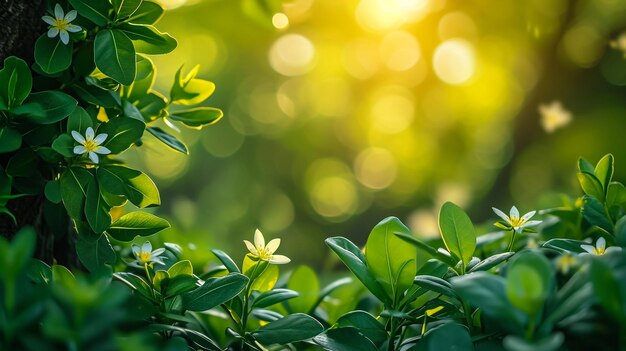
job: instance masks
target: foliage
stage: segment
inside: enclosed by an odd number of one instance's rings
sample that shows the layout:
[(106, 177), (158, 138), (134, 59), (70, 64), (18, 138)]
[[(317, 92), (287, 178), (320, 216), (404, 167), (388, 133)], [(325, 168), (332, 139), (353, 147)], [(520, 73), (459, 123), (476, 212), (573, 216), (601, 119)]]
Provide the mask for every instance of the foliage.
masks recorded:
[[(188, 107), (202, 103), (213, 93), (215, 84), (197, 77), (198, 67), (183, 75), (182, 65), (177, 73), (168, 98), (153, 89), (156, 71), (148, 55), (165, 54), (176, 48), (178, 42), (168, 34), (159, 32), (153, 25), (162, 17), (163, 7), (154, 1), (72, 0), (58, 4), (49, 1), (50, 13), (56, 17), (44, 16), (51, 29), (39, 37), (35, 46), (35, 62), (30, 69), (21, 58), (7, 57), (0, 72), (0, 150), (7, 158), (6, 168), (0, 169), (0, 212), (16, 220), (7, 201), (24, 196), (45, 196), (43, 206), (61, 217), (69, 216), (78, 235), (77, 253), (84, 266), (91, 270), (99, 270), (103, 265), (115, 263), (116, 256), (109, 239), (128, 242), (139, 236), (148, 236), (170, 226), (168, 222), (147, 212), (132, 212), (117, 219), (115, 209), (129, 202), (141, 209), (160, 205), (159, 191), (149, 176), (126, 165), (118, 156), (131, 147), (140, 145), (148, 133), (175, 151), (187, 153), (187, 146), (174, 135), (158, 126), (162, 122), (177, 131), (176, 123), (196, 130), (214, 123), (222, 117), (222, 111), (208, 106)], [(59, 237), (68, 232), (66, 222), (46, 218), (45, 226)]]

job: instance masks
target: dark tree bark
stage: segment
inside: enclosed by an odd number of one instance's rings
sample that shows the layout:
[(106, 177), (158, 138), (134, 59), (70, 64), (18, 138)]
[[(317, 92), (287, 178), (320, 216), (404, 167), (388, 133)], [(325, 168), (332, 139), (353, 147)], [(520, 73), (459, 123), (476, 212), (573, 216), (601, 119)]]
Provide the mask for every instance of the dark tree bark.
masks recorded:
[[(62, 264), (67, 266), (76, 267), (80, 266), (75, 249), (76, 234), (70, 223), (69, 218), (66, 213), (56, 211), (48, 205), (46, 209), (46, 201), (43, 194), (12, 199), (7, 205), (8, 209), (14, 214), (17, 220), (16, 225), (10, 217), (4, 214), (0, 214), (0, 236), (11, 238), (21, 228), (25, 226), (33, 226), (37, 233), (37, 246), (35, 256), (45, 262)], [(47, 26), (41, 18), (46, 12), (46, 0), (0, 0), (0, 66), (3, 66), (4, 59), (10, 56), (18, 56), (31, 65), (34, 61), (34, 46), (37, 39), (41, 34), (46, 32)], [(63, 232), (53, 234), (47, 221), (54, 221), (61, 224), (66, 223)], [(8, 161), (13, 153), (0, 154), (0, 165), (6, 168)]]

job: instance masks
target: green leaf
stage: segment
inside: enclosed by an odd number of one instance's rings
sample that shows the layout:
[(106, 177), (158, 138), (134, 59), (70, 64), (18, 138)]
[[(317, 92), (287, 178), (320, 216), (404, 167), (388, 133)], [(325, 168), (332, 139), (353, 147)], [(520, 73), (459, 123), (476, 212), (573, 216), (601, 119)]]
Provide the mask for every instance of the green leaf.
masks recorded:
[(420, 342), (418, 350), (430, 351), (449, 350), (460, 350), (469, 351), (474, 350), (474, 347), (472, 339), (466, 327), (456, 323), (445, 323), (438, 327), (430, 330), (426, 333), (424, 335)]
[(506, 350), (513, 351), (550, 351), (563, 350), (562, 345), (565, 338), (562, 332), (553, 332), (553, 334), (533, 340), (529, 340), (517, 335), (508, 335), (502, 340), (502, 344)]
[(59, 91), (44, 91), (30, 94), (23, 105), (12, 110), (13, 114), (21, 115), (33, 122), (39, 124), (51, 124), (62, 120), (71, 114), (77, 106), (77, 101), (71, 96)]
[(80, 83), (73, 84), (71, 87), (79, 98), (91, 104), (100, 106), (106, 108), (114, 108), (119, 107), (120, 103), (120, 99), (116, 92), (108, 90), (103, 89), (94, 85), (91, 85), (78, 82)]
[(82, 168), (76, 168), (72, 167), (67, 169), (62, 174), (60, 179), (61, 195), (64, 205), (70, 216), (75, 219), (80, 219), (84, 217), (85, 200), (87, 195), (87, 190), (88, 184), (92, 181), (93, 177), (90, 172)]
[(147, 236), (152, 235), (171, 226), (166, 220), (145, 212), (135, 211), (137, 212), (131, 212), (121, 217), (111, 224), (107, 230), (107, 233), (117, 240), (124, 241), (132, 241), (137, 236)]
[(609, 184), (607, 195), (606, 203), (607, 207), (616, 206), (620, 206), (624, 207), (626, 204), (626, 188), (623, 184), (619, 182), (614, 181)]
[(45, 197), (51, 202), (57, 204), (61, 203), (62, 199), (61, 194), (61, 189), (58, 181), (54, 180), (51, 180), (46, 183), (44, 190)]
[(287, 288), (298, 292), (299, 296), (289, 301), (288, 303), (292, 312), (300, 312), (307, 313), (311, 311), (318, 298), (319, 282), (315, 271), (306, 265), (302, 265), (292, 272), (292, 273), (287, 284)]
[(214, 249), (210, 250), (220, 261), (227, 268), (230, 273), (240, 273), (240, 270), (236, 264), (232, 259), (230, 256), (229, 256), (224, 252), (220, 250)]
[(76, 244), (76, 251), (81, 262), (89, 271), (93, 272), (97, 271), (105, 265), (115, 263), (116, 258), (116, 254), (109, 241), (106, 235), (100, 235), (97, 240), (80, 235)]
[(149, 25), (122, 24), (118, 28), (124, 31), (128, 37), (132, 40), (136, 52), (153, 55), (166, 54), (174, 50), (177, 46), (177, 41), (167, 33), (161, 33), (155, 28)]
[(450, 202), (446, 202), (442, 207), (439, 214), (439, 226), (444, 243), (448, 251), (461, 259), (464, 269), (472, 258), (476, 247), (476, 236), (473, 224), (465, 212), (458, 206)]
[(215, 89), (215, 85), (212, 82), (195, 78), (199, 69), (199, 66), (195, 66), (185, 77), (182, 77), (182, 72), (183, 66), (181, 66), (176, 73), (173, 86), (170, 91), (170, 96), (173, 103), (183, 105), (194, 105), (202, 102), (212, 95)]
[(128, 286), (132, 289), (138, 292), (142, 295), (149, 300), (153, 300), (152, 290), (146, 281), (142, 278), (132, 273), (126, 272), (117, 272), (113, 274), (113, 277), (119, 280)]
[(610, 233), (613, 231), (613, 226), (610, 221), (606, 214), (604, 206), (599, 199), (595, 197), (587, 195), (583, 195), (583, 204), (582, 213), (584, 218), (590, 225), (599, 227)]
[(96, 180), (93, 180), (88, 183), (85, 204), (85, 216), (88, 223), (95, 233), (100, 234), (109, 228), (111, 222), (111, 218), (108, 206), (100, 194), (98, 184)]
[(148, 57), (137, 54), (137, 71), (135, 79), (131, 85), (124, 87), (124, 97), (131, 102), (136, 102), (147, 95), (153, 86), (155, 79), (155, 68), (153, 63)]
[(48, 74), (54, 74), (65, 70), (70, 67), (72, 62), (73, 44), (72, 40), (68, 44), (64, 44), (59, 38), (49, 38), (46, 34), (42, 34), (36, 42), (34, 52), (35, 60), (41, 69)]
[(624, 297), (624, 286), (611, 267), (601, 260), (593, 260), (591, 264), (591, 270), (590, 275), (593, 286), (594, 294), (597, 300), (607, 313), (617, 320), (621, 325), (625, 318), (624, 316), (626, 311)]
[(68, 135), (72, 131), (76, 131), (82, 135), (85, 135), (86, 129), (90, 127), (94, 128), (93, 120), (86, 110), (79, 106), (78, 105), (70, 115), (69, 115), (66, 128)]
[(168, 272), (169, 277), (173, 278), (174, 277), (181, 275), (185, 275), (192, 276), (193, 274), (193, 267), (190, 261), (188, 260), (184, 260), (176, 263), (169, 268), (167, 272)]
[(448, 255), (442, 253), (434, 248), (428, 244), (413, 236), (413, 235), (401, 233), (393, 233), (401, 239), (425, 251), (432, 256), (445, 263), (451, 267), (455, 267), (458, 261)]
[(182, 295), (183, 303), (183, 309), (191, 311), (205, 311), (228, 301), (238, 295), (245, 287), (249, 281), (247, 277), (241, 274), (236, 273), (232, 273), (228, 275), (220, 278), (211, 278), (205, 281), (203, 285), (195, 290)]
[(251, 281), (253, 281), (250, 291), (259, 291), (261, 292), (268, 291), (274, 288), (279, 276), (279, 270), (277, 265), (271, 264), (267, 261), (252, 260), (249, 255), (245, 255), (242, 267), (243, 274), (249, 277)]
[(314, 342), (322, 347), (326, 350), (333, 351), (377, 351), (378, 349), (372, 341), (359, 330), (353, 327), (343, 327), (337, 328), (329, 329), (313, 338)]
[(126, 196), (132, 203), (141, 208), (156, 206), (160, 205), (160, 196), (155, 184), (148, 176), (141, 172), (136, 170), (121, 166), (100, 166), (97, 171), (97, 176), (101, 187), (108, 192), (112, 194)]
[(3, 67), (0, 71), (0, 110), (10, 109), (15, 106), (19, 106), (29, 94), (32, 88), (32, 75), (25, 60), (10, 55), (9, 57), (5, 58)]
[(549, 294), (553, 284), (553, 271), (550, 263), (544, 256), (531, 251), (519, 253), (507, 268), (506, 290), (507, 296), (512, 305), (525, 312), (531, 319), (535, 317), (542, 307)]
[(113, 7), (115, 15), (116, 13), (115, 19), (122, 19), (132, 15), (137, 11), (141, 4), (143, 0), (111, 0)]
[(32, 149), (28, 148), (26, 149), (22, 149), (13, 155), (9, 160), (6, 167), (6, 172), (9, 176), (20, 177), (27, 177), (34, 174), (37, 170), (38, 164), (38, 156)]
[(185, 144), (170, 134), (164, 131), (158, 127), (147, 127), (146, 130), (147, 130), (158, 139), (171, 148), (175, 150), (184, 154), (189, 154), (188, 150)]
[(265, 345), (270, 345), (274, 344), (283, 345), (312, 338), (324, 331), (324, 327), (315, 319), (305, 314), (300, 313), (296, 313), (269, 323), (257, 329), (252, 334), (257, 341)]
[(168, 105), (166, 99), (159, 94), (155, 92), (151, 92), (146, 94), (141, 95), (137, 102), (137, 106), (143, 116), (147, 119), (153, 120), (164, 116), (165, 110)]
[(458, 298), (452, 287), (450, 283), (443, 279), (438, 277), (426, 275), (419, 275), (414, 277), (414, 284), (424, 288), (452, 298)]
[(10, 246), (0, 259), (4, 261), (3, 269), (0, 272), (0, 277), (9, 277), (9, 280), (13, 280), (18, 274), (22, 274), (25, 267), (32, 257), (35, 250), (37, 235), (32, 227), (24, 227), (18, 231), (12, 239)]
[(345, 238), (341, 237), (332, 237), (326, 239), (325, 242), (335, 253), (346, 266), (363, 284), (370, 292), (386, 305), (390, 305), (392, 300), (370, 271), (366, 263), (366, 258), (359, 248), (355, 246), (352, 242)]
[(623, 216), (616, 222), (614, 232), (616, 243), (621, 246), (626, 246), (626, 216)]
[(159, 21), (163, 15), (164, 11), (163, 7), (157, 3), (153, 1), (148, 0), (144, 0), (136, 11), (127, 19), (124, 21), (130, 23), (152, 25)]
[(20, 133), (16, 130), (7, 126), (0, 128), (0, 153), (6, 153), (14, 151), (20, 148), (22, 141), (22, 137)]
[(134, 118), (120, 117), (110, 119), (107, 123), (102, 124), (97, 133), (105, 133), (108, 135), (103, 146), (107, 147), (113, 154), (118, 154), (129, 148), (132, 145), (143, 135), (145, 128), (145, 123)]
[(505, 252), (499, 254), (493, 255), (481, 261), (469, 269), (468, 273), (480, 271), (486, 271), (494, 267), (507, 260), (515, 254), (515, 252)]
[(98, 26), (104, 27), (110, 22), (109, 15), (112, 9), (112, 6), (109, 1), (78, 0), (68, 0), (70, 4), (74, 7), (80, 15), (88, 19)]
[(556, 238), (558, 239), (553, 239), (549, 240), (542, 245), (545, 248), (552, 249), (561, 252), (578, 254), (579, 253), (585, 252), (581, 247), (581, 245), (586, 243), (582, 241), (570, 239), (560, 239)]
[(588, 195), (592, 196), (601, 201), (604, 201), (605, 197), (604, 194), (604, 190), (602, 184), (598, 178), (594, 174), (585, 172), (578, 172), (577, 175), (580, 184), (584, 192)]
[(404, 291), (410, 287), (417, 270), (415, 259), (416, 253), (415, 247), (393, 234), (396, 233), (403, 233), (409, 235), (410, 231), (400, 220), (394, 217), (388, 217), (376, 225), (370, 233), (366, 244), (365, 255), (368, 269), (373, 274), (389, 296), (395, 301), (399, 298)]
[(389, 337), (383, 325), (373, 316), (367, 312), (358, 310), (344, 314), (337, 320), (336, 324), (337, 328), (350, 327), (356, 328), (376, 345), (382, 345), (385, 341)]
[(298, 297), (299, 293), (295, 291), (288, 289), (273, 289), (260, 293), (254, 300), (251, 307), (263, 308), (268, 307), (281, 302)]
[(591, 163), (586, 160), (582, 158), (579, 158), (578, 163), (578, 169), (580, 172), (584, 172), (594, 174), (594, 167)]
[(98, 69), (103, 73), (121, 84), (129, 85), (134, 81), (136, 70), (136, 65), (135, 50), (132, 42), (123, 31), (116, 29), (106, 29), (99, 32), (96, 36), (94, 45), (95, 55), (95, 62)]
[(187, 126), (192, 128), (201, 129), (202, 127), (216, 123), (223, 117), (223, 113), (220, 109), (209, 107), (198, 107), (196, 108), (173, 112), (170, 114), (169, 119), (181, 122)]
[[(77, 143), (70, 134), (63, 133), (54, 140), (52, 144), (52, 149), (57, 152), (63, 156), (68, 158), (78, 156), (72, 151), (77, 144)], [(80, 133), (83, 134), (85, 133)]]
[(598, 162), (594, 170), (594, 174), (600, 182), (604, 190), (604, 194), (606, 195), (613, 176), (614, 170), (614, 158), (612, 154), (607, 154)]

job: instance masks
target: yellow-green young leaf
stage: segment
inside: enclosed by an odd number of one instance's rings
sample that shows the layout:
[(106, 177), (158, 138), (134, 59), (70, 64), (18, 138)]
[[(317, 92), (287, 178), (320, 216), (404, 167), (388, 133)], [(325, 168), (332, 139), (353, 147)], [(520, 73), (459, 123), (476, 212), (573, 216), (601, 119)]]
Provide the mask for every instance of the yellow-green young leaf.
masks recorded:
[(293, 272), (287, 284), (287, 288), (295, 291), (299, 293), (299, 296), (289, 300), (288, 303), (292, 312), (299, 312), (308, 313), (316, 302), (318, 297), (319, 289), (319, 282), (316, 273), (309, 267), (305, 265), (301, 265)]
[(612, 154), (607, 154), (598, 162), (594, 170), (595, 175), (600, 182), (604, 190), (605, 196), (608, 189), (609, 185), (613, 176), (614, 168), (614, 158)]
[(205, 126), (213, 124), (219, 121), (223, 116), (223, 111), (217, 108), (207, 107), (198, 107), (192, 109), (173, 112), (171, 114), (168, 118), (182, 123), (191, 128), (200, 129)]
[(177, 41), (167, 33), (161, 33), (155, 28), (149, 25), (144, 25), (122, 24), (119, 29), (123, 30), (128, 37), (132, 40), (135, 49), (137, 53), (141, 53), (153, 55), (166, 54), (174, 50), (177, 46)]
[(178, 262), (170, 267), (167, 271), (170, 277), (175, 277), (179, 275), (193, 275), (193, 267), (190, 261), (188, 260), (184, 260)]
[(598, 178), (594, 174), (585, 172), (578, 172), (577, 175), (581, 187), (586, 194), (592, 196), (601, 201), (604, 201), (605, 197), (604, 194), (604, 190), (602, 184)]
[(132, 42), (123, 31), (116, 29), (106, 29), (99, 32), (96, 36), (94, 44), (95, 56), (95, 62), (98, 69), (103, 73), (121, 84), (129, 85), (133, 82), (136, 72), (136, 65), (135, 50)]
[(117, 240), (124, 241), (132, 241), (137, 236), (147, 236), (152, 235), (171, 226), (166, 220), (149, 213), (138, 211), (127, 214), (121, 217), (109, 226), (107, 233)]
[(154, 276), (152, 281), (155, 288), (160, 290), (161, 286), (161, 284), (164, 280), (169, 279), (169, 275), (168, 271), (160, 270), (155, 272)]
[(63, 44), (59, 38), (49, 38), (45, 33), (36, 41), (34, 54), (37, 65), (47, 74), (53, 74), (61, 72), (70, 67), (72, 61), (73, 43), (71, 40), (68, 44)]
[(130, 17), (125, 20), (125, 22), (136, 24), (143, 24), (150, 25), (154, 24), (159, 21), (163, 14), (164, 10), (162, 6), (155, 2), (150, 0), (144, 0), (139, 7)]
[[(271, 290), (275, 285), (279, 276), (279, 269), (277, 265), (271, 264), (261, 261), (261, 262), (252, 260), (247, 256), (245, 256), (242, 266), (242, 271), (253, 280), (251, 291), (255, 290), (262, 292)], [(256, 272), (255, 269), (255, 265), (259, 262)]]
[(468, 215), (458, 206), (450, 202), (446, 202), (442, 207), (439, 214), (439, 226), (444, 243), (448, 251), (461, 259), (464, 269), (472, 258), (476, 247), (476, 236), (474, 227)]
[(404, 291), (411, 286), (416, 273), (416, 250), (414, 246), (397, 237), (394, 233), (399, 233), (410, 234), (410, 230), (396, 217), (388, 217), (376, 225), (370, 233), (366, 245), (365, 255), (368, 269), (376, 278), (381, 284), (394, 303), (398, 300)]
[(531, 319), (541, 310), (545, 301), (548, 296), (553, 284), (553, 272), (550, 262), (542, 255), (531, 251), (527, 251), (516, 256), (507, 269), (506, 290), (507, 297), (511, 304), (523, 312)]
[(593, 174), (594, 172), (594, 167), (591, 163), (586, 160), (582, 158), (579, 158), (578, 163), (578, 168), (580, 172), (584, 172)]
[(29, 94), (32, 88), (32, 76), (29, 68), (25, 61), (13, 56), (5, 58), (3, 67), (0, 71), (0, 110), (9, 109), (15, 106), (19, 106)]
[(205, 100), (210, 96), (211, 96), (215, 89), (214, 83), (204, 80), (195, 78), (200, 67), (197, 65), (184, 77), (182, 77), (182, 71), (183, 67), (182, 65), (176, 73), (173, 85), (170, 94), (171, 99), (173, 103), (183, 105), (194, 105), (200, 103)]

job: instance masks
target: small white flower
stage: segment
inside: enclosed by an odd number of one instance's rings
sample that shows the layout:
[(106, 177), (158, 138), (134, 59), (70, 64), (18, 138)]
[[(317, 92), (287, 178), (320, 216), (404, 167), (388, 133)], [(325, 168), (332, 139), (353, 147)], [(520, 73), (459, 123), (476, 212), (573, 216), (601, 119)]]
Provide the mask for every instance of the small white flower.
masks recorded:
[(159, 256), (166, 251), (164, 248), (160, 248), (153, 251), (152, 250), (151, 242), (147, 241), (140, 247), (134, 243), (131, 247), (134, 255), (136, 259), (130, 265), (141, 267), (144, 267), (146, 264), (151, 265), (155, 263), (162, 265), (165, 264)]
[(78, 32), (82, 30), (80, 26), (69, 23), (74, 20), (77, 16), (77, 10), (72, 10), (65, 14), (61, 5), (57, 3), (54, 9), (54, 18), (50, 16), (43, 16), (42, 19), (45, 22), (50, 25), (50, 27), (47, 34), (49, 38), (53, 38), (58, 35), (63, 44), (69, 44), (69, 32)]
[(601, 237), (596, 241), (596, 245), (594, 246), (586, 244), (581, 245), (581, 248), (587, 252), (582, 254), (589, 254), (599, 256), (603, 255), (606, 253), (616, 251), (621, 251), (621, 247), (606, 247), (606, 240), (602, 237)]
[(500, 210), (492, 207), (492, 209), (496, 215), (503, 219), (503, 221), (496, 222), (494, 225), (502, 229), (507, 230), (513, 230), (518, 233), (523, 232), (527, 228), (540, 224), (542, 222), (539, 220), (530, 220), (536, 213), (536, 211), (532, 211), (527, 213), (520, 217), (520, 214), (517, 208), (513, 206), (510, 211), (510, 213), (508, 216)]
[(94, 130), (90, 127), (88, 127), (84, 137), (76, 131), (72, 131), (71, 134), (75, 141), (82, 145), (75, 146), (73, 150), (74, 153), (79, 155), (87, 153), (92, 162), (97, 164), (99, 162), (99, 158), (97, 154), (102, 154), (104, 155), (112, 153), (109, 149), (101, 145), (106, 139), (108, 135), (105, 133), (98, 134), (94, 139)]
[(551, 133), (558, 129), (563, 127), (570, 123), (572, 119), (572, 113), (563, 108), (562, 103), (558, 101), (554, 101), (548, 105), (539, 105), (539, 111), (541, 115), (541, 124), (543, 128), (547, 133)]
[(280, 244), (280, 239), (274, 239), (269, 242), (266, 247), (264, 237), (262, 233), (257, 229), (255, 232), (254, 241), (254, 245), (250, 242), (244, 239), (244, 242), (250, 252), (252, 256), (264, 261), (275, 264), (285, 264), (290, 262), (289, 258), (283, 255), (274, 255), (274, 253), (278, 248)]

